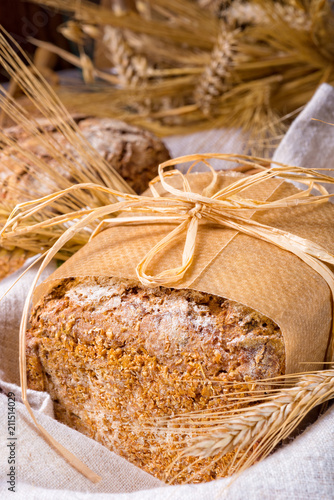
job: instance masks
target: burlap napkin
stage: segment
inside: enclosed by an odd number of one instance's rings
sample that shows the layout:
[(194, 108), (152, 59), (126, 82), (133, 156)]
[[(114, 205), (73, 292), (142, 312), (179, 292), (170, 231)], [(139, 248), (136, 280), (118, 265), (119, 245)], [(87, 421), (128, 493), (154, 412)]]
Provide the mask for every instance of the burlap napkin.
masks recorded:
[[(0, 498), (12, 498), (13, 492), (8, 490), (10, 445), (14, 441), (8, 430), (8, 399), (5, 394), (11, 392), (15, 394), (16, 425), (15, 430), (15, 476), (15, 498), (30, 498), (64, 500), (77, 499), (114, 500), (177, 499), (208, 500), (223, 498), (232, 500), (257, 499), (333, 499), (334, 475), (334, 406), (330, 409), (301, 435), (262, 462), (254, 466), (229, 485), (231, 479), (225, 479), (199, 485), (167, 486), (124, 460), (97, 443), (54, 420), (51, 401), (47, 394), (30, 391), (29, 398), (39, 421), (55, 438), (78, 456), (104, 479), (98, 484), (92, 484), (73, 469), (47, 445), (37, 433), (20, 399), (18, 371), (18, 329), (22, 305), (33, 276), (32, 269), (0, 304), (1, 329), (0, 334), (0, 386), (3, 392), (0, 396)], [(311, 121), (312, 116), (334, 123), (334, 90), (329, 85), (322, 85), (313, 98), (291, 127), (275, 154), (275, 159), (286, 163), (314, 167), (331, 166), (334, 155), (334, 127)], [(227, 150), (223, 130), (200, 135), (168, 138), (167, 142), (173, 156), (190, 153)], [(240, 152), (243, 146), (238, 134), (233, 138), (229, 133), (229, 140), (233, 147), (229, 152)], [(0, 296), (7, 289), (14, 276), (0, 283)], [(55, 267), (51, 266), (47, 271), (49, 275)]]

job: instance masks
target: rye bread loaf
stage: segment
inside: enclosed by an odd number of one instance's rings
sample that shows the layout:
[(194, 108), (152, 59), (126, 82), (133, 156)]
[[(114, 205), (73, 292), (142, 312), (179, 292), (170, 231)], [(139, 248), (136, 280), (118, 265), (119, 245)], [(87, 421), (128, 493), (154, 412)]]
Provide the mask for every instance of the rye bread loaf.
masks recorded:
[[(192, 290), (178, 290), (161, 287), (147, 288), (137, 282), (118, 278), (87, 277), (64, 279), (36, 304), (31, 315), (31, 327), (27, 334), (27, 358), (28, 384), (31, 389), (49, 391), (54, 402), (56, 415), (58, 419), (103, 444), (139, 467), (161, 479), (166, 479), (166, 472), (193, 434), (172, 435), (145, 428), (152, 419), (193, 411), (221, 407), (224, 401), (213, 397), (224, 394), (224, 382), (235, 382), (235, 390), (244, 390), (250, 380), (277, 376), (285, 372), (285, 349), (282, 333), (274, 322), (257, 312), (241, 304), (213, 295)], [(231, 463), (232, 454), (218, 460), (186, 458), (176, 461), (169, 473), (179, 483), (186, 481), (194, 473), (193, 482), (207, 481), (226, 475), (226, 467)]]

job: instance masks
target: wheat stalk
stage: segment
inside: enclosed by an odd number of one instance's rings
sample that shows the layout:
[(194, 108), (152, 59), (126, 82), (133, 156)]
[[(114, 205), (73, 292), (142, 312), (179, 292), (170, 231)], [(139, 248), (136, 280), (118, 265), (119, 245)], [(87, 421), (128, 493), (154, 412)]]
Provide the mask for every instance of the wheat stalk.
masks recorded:
[(287, 5), (275, 3), (272, 15), (281, 19), (294, 29), (304, 31), (309, 31), (311, 28), (311, 22), (310, 18), (307, 14), (304, 9), (299, 8), (292, 5)]
[[(77, 181), (81, 183), (84, 176), (93, 183), (99, 176), (105, 184), (116, 187), (125, 192), (132, 191), (124, 180), (97, 152), (84, 137), (73, 119), (69, 114), (49, 85), (32, 65), (28, 68), (9, 44), (4, 35), (6, 30), (0, 30), (0, 62), (14, 80), (22, 89), (42, 115), (49, 120), (50, 124), (65, 137), (67, 141), (77, 152), (79, 157), (83, 163), (79, 163), (78, 159), (68, 153), (65, 155), (58, 143), (49, 133), (42, 134), (38, 122), (32, 118), (26, 110), (15, 101), (2, 89), (0, 100), (2, 107), (7, 114), (29, 134), (34, 135), (53, 158), (57, 159), (68, 168), (71, 173), (76, 173)], [(1, 140), (3, 144), (13, 147), (12, 153), (19, 152), (24, 155), (29, 154), (3, 133), (1, 133)], [(25, 60), (28, 59), (15, 41), (7, 33), (8, 37)], [(51, 169), (44, 162), (44, 167)], [(33, 164), (37, 161), (35, 156)]]
[(233, 0), (197, 0), (198, 3), (201, 8), (210, 10), (215, 16), (220, 17), (224, 11), (225, 10), (230, 6), (231, 2), (233, 3)]
[(33, 256), (33, 254), (29, 252), (25, 251), (21, 248), (15, 248), (10, 251), (4, 248), (0, 247), (0, 280), (1, 280), (10, 274), (22, 267), (24, 263), (29, 257)]
[(245, 2), (242, 0), (234, 0), (226, 11), (225, 16), (226, 22), (232, 27), (238, 27), (242, 26), (255, 25), (265, 22), (266, 18), (262, 7), (256, 3)]
[(308, 31), (311, 27), (310, 17), (304, 7), (301, 6), (294, 3), (290, 4), (273, 2), (266, 2), (262, 0), (258, 0), (253, 2), (245, 2), (242, 0), (234, 0), (224, 14), (228, 23), (232, 26), (258, 25), (271, 23), (273, 19), (277, 21), (286, 23), (294, 29)]
[[(80, 183), (84, 182), (96, 183), (115, 188), (122, 192), (133, 192), (121, 176), (97, 152), (84, 137), (79, 128), (50, 87), (32, 64), (29, 68), (23, 63), (28, 60), (19, 47), (3, 29), (0, 32), (0, 62), (14, 80), (24, 91), (34, 106), (47, 120), (51, 131), (41, 129), (40, 122), (5, 91), (1, 88), (0, 103), (2, 109), (20, 128), (26, 134), (35, 138), (37, 142), (70, 176), (64, 176), (40, 156), (25, 148), (5, 131), (0, 131), (0, 142), (8, 148), (1, 153), (10, 156), (22, 170), (38, 180), (42, 178), (44, 183), (52, 190), (69, 188), (75, 182)], [(103, 193), (82, 193), (76, 192), (65, 200), (54, 204), (51, 209), (46, 209), (50, 216), (69, 214), (70, 220), (72, 211), (83, 211), (83, 207), (88, 208), (103, 206), (117, 200), (112, 195)], [(14, 238), (10, 244), (11, 248), (16, 246), (28, 252), (38, 253), (43, 252), (46, 247), (60, 237), (64, 230), (64, 225), (60, 222), (51, 229), (39, 230), (27, 237)], [(61, 251), (57, 257), (65, 260), (87, 242), (91, 234), (92, 228), (86, 228), (81, 235), (75, 235), (72, 241)], [(40, 193), (31, 191), (28, 185), (22, 189), (7, 185), (5, 189), (17, 198), (29, 199), (40, 196)], [(4, 226), (14, 207), (3, 201), (0, 205), (0, 228)], [(64, 152), (62, 146), (57, 140), (53, 130), (58, 131), (73, 148)], [(31, 214), (25, 222), (37, 224), (41, 221), (41, 214)], [(6, 37), (10, 39), (15, 48), (15, 51), (7, 41)], [(22, 54), (22, 61), (18, 54)]]
[[(219, 31), (219, 21), (212, 15), (199, 7), (195, 3), (188, 0), (178, 1), (180, 0), (156, 0), (150, 4), (152, 10), (158, 16), (150, 18), (144, 17), (133, 11), (118, 13), (106, 8), (101, 7), (85, 0), (81, 0), (79, 10), (77, 1), (61, 0), (32, 0), (37, 4), (55, 8), (74, 15), (77, 20), (90, 24), (107, 25), (132, 30), (137, 33), (146, 33), (151, 36), (181, 45), (185, 43), (189, 46), (199, 48), (212, 50), (215, 41), (215, 37)], [(168, 23), (160, 19), (166, 16)]]
[[(278, 393), (269, 389), (270, 399), (265, 402), (237, 410), (232, 414), (218, 414), (212, 422), (208, 422), (208, 418), (205, 411), (200, 415), (193, 430), (201, 433), (200, 437), (196, 437), (193, 441), (180, 455), (185, 456), (194, 456), (204, 458), (225, 455), (230, 452), (238, 450), (244, 452), (233, 462), (233, 472), (239, 472), (254, 464), (258, 460), (266, 457), (275, 447), (279, 442), (289, 436), (311, 409), (333, 398), (334, 394), (334, 369), (308, 373), (301, 375), (293, 387), (281, 387)], [(252, 398), (246, 397), (248, 405), (260, 398), (256, 392)], [(170, 423), (177, 423), (179, 418), (170, 419)], [(201, 428), (201, 418), (205, 424), (205, 429)], [(244, 397), (237, 400), (242, 404)], [(291, 381), (291, 375), (285, 378)], [(292, 379), (296, 379), (297, 375), (293, 375)]]

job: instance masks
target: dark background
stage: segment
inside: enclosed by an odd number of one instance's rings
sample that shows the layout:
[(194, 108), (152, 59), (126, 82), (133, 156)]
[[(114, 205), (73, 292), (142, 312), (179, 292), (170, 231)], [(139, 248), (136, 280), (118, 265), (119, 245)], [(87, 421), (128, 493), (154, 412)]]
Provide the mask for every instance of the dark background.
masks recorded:
[[(56, 44), (64, 49), (69, 50), (69, 45), (65, 38), (57, 31), (57, 27), (65, 21), (64, 15), (42, 8), (37, 5), (19, 0), (0, 0), (0, 24), (12, 35), (22, 48), (25, 51), (32, 57), (36, 48), (26, 40), (30, 36), (38, 39)], [(66, 69), (71, 66), (58, 58), (56, 70)], [(0, 67), (0, 81), (7, 80), (6, 72)]]
[[(50, 42), (64, 49), (69, 51), (73, 50), (73, 46), (57, 31), (58, 26), (65, 22), (68, 19), (64, 15), (23, 0), (0, 0), (0, 23), (14, 38), (18, 42), (22, 49), (32, 57), (35, 51), (35, 47), (27, 41), (27, 37), (33, 37), (41, 40)], [(65, 61), (57, 57), (57, 63), (54, 69), (56, 71), (71, 68), (71, 65)], [(0, 66), (0, 81), (4, 81), (9, 80), (6, 73)], [(89, 0), (99, 4), (100, 0)]]

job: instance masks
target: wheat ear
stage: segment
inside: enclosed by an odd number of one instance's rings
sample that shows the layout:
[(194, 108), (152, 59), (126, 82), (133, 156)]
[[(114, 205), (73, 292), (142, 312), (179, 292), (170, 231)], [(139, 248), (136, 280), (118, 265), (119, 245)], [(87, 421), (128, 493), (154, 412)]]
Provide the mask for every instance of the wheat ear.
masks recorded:
[(147, 75), (147, 60), (142, 56), (134, 54), (127, 42), (123, 32), (119, 29), (109, 26), (105, 26), (103, 40), (107, 50), (108, 56), (112, 61), (116, 69), (121, 84), (130, 87), (134, 87), (145, 82)]
[(223, 22), (220, 35), (218, 37), (217, 42), (211, 54), (211, 59), (209, 64), (204, 71), (201, 81), (194, 91), (194, 98), (196, 103), (206, 116), (212, 112), (214, 102), (228, 89), (227, 79), (230, 74), (233, 63), (234, 55), (236, 48), (236, 36), (239, 30), (229, 31), (227, 27)]

